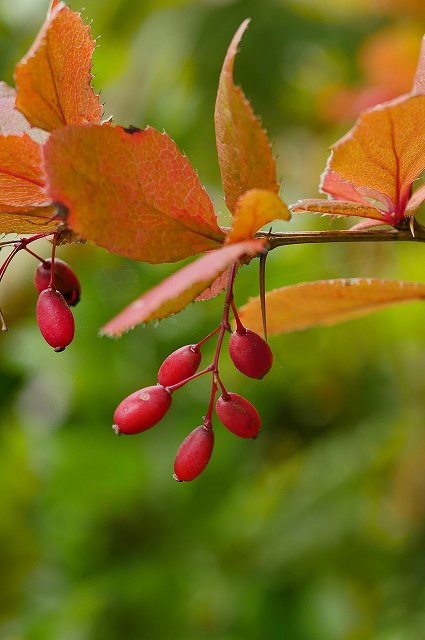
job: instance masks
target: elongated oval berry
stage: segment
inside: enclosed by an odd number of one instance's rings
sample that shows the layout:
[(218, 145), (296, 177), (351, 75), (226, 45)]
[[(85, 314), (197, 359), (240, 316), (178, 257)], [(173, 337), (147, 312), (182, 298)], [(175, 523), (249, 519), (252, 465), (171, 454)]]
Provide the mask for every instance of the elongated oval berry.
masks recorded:
[[(55, 283), (55, 287), (63, 296), (69, 306), (74, 306), (79, 302), (81, 295), (81, 288), (80, 283), (76, 275), (70, 266), (64, 261), (56, 258), (54, 262)], [(51, 271), (51, 266), (52, 260), (48, 259), (38, 265), (34, 277), (34, 282), (36, 290), (40, 293), (50, 287)]]
[(170, 393), (161, 385), (155, 385), (149, 387), (143, 388), (127, 396), (118, 406), (114, 414), (114, 423), (113, 428), (117, 435), (123, 434), (130, 435), (140, 433), (152, 427), (161, 420), (171, 405), (172, 397)]
[(235, 366), (240, 372), (249, 377), (259, 379), (263, 378), (268, 372), (272, 366), (273, 360), (272, 352), (266, 341), (259, 335), (246, 328), (244, 333), (239, 333), (236, 330), (231, 336), (229, 342), (229, 354)]
[(201, 425), (194, 429), (185, 439), (180, 446), (177, 452), (174, 464), (174, 479), (180, 482), (193, 480), (200, 475), (207, 465), (211, 457), (214, 445), (214, 433), (212, 429), (208, 429)]
[(158, 374), (158, 383), (164, 386), (171, 386), (178, 383), (195, 374), (201, 361), (202, 355), (199, 349), (196, 349), (195, 345), (187, 345), (178, 349), (172, 353), (165, 359), (160, 368)]
[(47, 343), (59, 352), (64, 350), (73, 340), (75, 328), (74, 319), (71, 310), (60, 292), (54, 289), (49, 288), (42, 291), (38, 298), (36, 310), (37, 323), (42, 334)]
[(253, 405), (247, 400), (241, 396), (235, 393), (229, 393), (219, 397), (216, 403), (216, 412), (219, 419), (226, 428), (234, 434), (242, 438), (256, 438), (261, 428), (261, 422), (259, 414)]

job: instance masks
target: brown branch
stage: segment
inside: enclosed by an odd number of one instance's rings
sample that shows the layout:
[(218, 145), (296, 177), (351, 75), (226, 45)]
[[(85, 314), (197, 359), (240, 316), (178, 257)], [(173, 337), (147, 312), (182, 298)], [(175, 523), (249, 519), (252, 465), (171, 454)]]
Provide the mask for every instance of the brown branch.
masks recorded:
[(256, 238), (267, 238), (268, 242), (268, 249), (271, 250), (281, 246), (299, 244), (313, 244), (347, 242), (377, 242), (402, 241), (425, 242), (425, 227), (414, 221), (412, 230), (408, 220), (405, 222), (397, 228), (385, 229), (381, 228), (361, 231), (341, 230), (311, 231), (283, 232), (260, 232), (256, 234)]

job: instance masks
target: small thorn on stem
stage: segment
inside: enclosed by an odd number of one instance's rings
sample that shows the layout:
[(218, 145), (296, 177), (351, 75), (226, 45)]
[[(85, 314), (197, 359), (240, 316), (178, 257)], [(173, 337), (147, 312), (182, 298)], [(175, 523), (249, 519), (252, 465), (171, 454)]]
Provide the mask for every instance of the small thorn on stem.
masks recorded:
[(263, 329), (264, 338), (267, 343), (267, 333), (267, 326), (266, 307), (265, 294), (266, 296), (265, 287), (266, 263), (268, 252), (264, 251), (260, 256), (259, 267), (259, 282), (260, 296), (261, 310)]
[(0, 316), (1, 330), (4, 332), (8, 331), (8, 327), (3, 314), (2, 310), (0, 308)]
[(409, 228), (413, 238), (415, 238), (415, 220), (414, 216), (410, 216), (409, 221)]

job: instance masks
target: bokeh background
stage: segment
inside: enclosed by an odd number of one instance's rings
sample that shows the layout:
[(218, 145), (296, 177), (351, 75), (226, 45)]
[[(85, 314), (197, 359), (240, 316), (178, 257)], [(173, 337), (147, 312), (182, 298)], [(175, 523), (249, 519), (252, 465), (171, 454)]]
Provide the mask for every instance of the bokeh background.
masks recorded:
[[(166, 355), (181, 345), (198, 341), (220, 322), (222, 298), (195, 305), (156, 326), (140, 327), (116, 342), (97, 337), (98, 328), (131, 300), (176, 269), (177, 265), (148, 266), (117, 257), (90, 246), (77, 245), (61, 249), (59, 255), (72, 264), (82, 281), (83, 299), (75, 311), (77, 334), (74, 343), (59, 356), (44, 343), (35, 324), (34, 258), (20, 254), (1, 284), (0, 301), (11, 330), (0, 337), (0, 639), (9, 640), (421, 640), (425, 634), (425, 311), (422, 303), (412, 303), (331, 328), (313, 329), (270, 339), (276, 365), (263, 381), (247, 380), (235, 370), (224, 351), (220, 370), (229, 389), (250, 398), (264, 418), (260, 439), (242, 442), (217, 424), (215, 453), (205, 473), (192, 483), (176, 484), (171, 475), (177, 445), (199, 423), (208, 403), (208, 381), (201, 378), (175, 395), (172, 409), (159, 426), (135, 438), (115, 438), (110, 428), (114, 408), (127, 393), (155, 382), (156, 371)], [(188, 155), (226, 223), (214, 141), (213, 112), (218, 76), (229, 40), (244, 17), (252, 17), (236, 63), (236, 76), (273, 139), (285, 200), (315, 196), (330, 144), (346, 132), (361, 109), (409, 90), (425, 25), (423, 0), (160, 0), (84, 0), (85, 16), (99, 40), (93, 67), (106, 112), (121, 123), (164, 128)], [(267, 288), (322, 278), (367, 276), (425, 280), (424, 247), (408, 243), (399, 246), (367, 245), (296, 246), (275, 251), (268, 259)], [(27, 50), (46, 14), (45, 0), (0, 0), (0, 76), (12, 84), (14, 65)], [(237, 280), (236, 304), (258, 293), (257, 265), (245, 266)], [(345, 222), (308, 215), (276, 228), (341, 228)], [(50, 248), (45, 241), (36, 248), (47, 258)], [(211, 360), (213, 344), (203, 349), (206, 364)]]

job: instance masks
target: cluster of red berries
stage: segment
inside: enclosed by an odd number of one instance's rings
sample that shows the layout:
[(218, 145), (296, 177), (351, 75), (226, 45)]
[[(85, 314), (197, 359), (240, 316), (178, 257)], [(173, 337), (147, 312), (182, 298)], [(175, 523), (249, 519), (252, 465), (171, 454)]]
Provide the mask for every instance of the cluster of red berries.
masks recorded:
[[(229, 354), (237, 369), (248, 377), (260, 379), (271, 369), (273, 357), (270, 347), (261, 336), (242, 326), (231, 298), (225, 306), (223, 319), (218, 328), (197, 344), (183, 346), (172, 353), (164, 360), (158, 372), (158, 384), (138, 390), (127, 397), (120, 403), (115, 412), (113, 429), (117, 435), (131, 435), (140, 433), (152, 427), (160, 421), (169, 409), (172, 402), (172, 393), (194, 379), (208, 373), (212, 373), (212, 389), (208, 411), (201, 425), (197, 427), (187, 436), (178, 449), (174, 464), (174, 479), (180, 482), (193, 480), (205, 469), (211, 457), (214, 445), (214, 435), (212, 417), (214, 402), (217, 417), (228, 430), (239, 437), (255, 439), (259, 433), (261, 425), (260, 417), (254, 406), (246, 399), (236, 393), (227, 392), (219, 375), (218, 368), (218, 359), (225, 331), (230, 331), (228, 319), (229, 305), (233, 306), (237, 327), (230, 337), (229, 344)], [(201, 345), (217, 333), (219, 334), (214, 362), (198, 373), (201, 360)], [(215, 403), (215, 397), (220, 387), (221, 394)]]
[[(56, 235), (53, 240), (52, 258), (44, 260), (27, 247), (33, 241), (50, 234), (40, 234), (14, 242), (7, 241), (1, 244), (0, 248), (12, 245), (12, 250), (7, 258), (0, 268), (0, 281), (14, 257), (19, 251), (24, 250), (41, 261), (36, 270), (34, 278), (35, 287), (39, 295), (36, 308), (36, 315), (39, 328), (46, 342), (58, 352), (63, 351), (73, 340), (75, 328), (74, 319), (70, 307), (75, 305), (80, 301), (81, 289), (78, 278), (70, 266), (62, 260), (55, 258)], [(0, 309), (0, 318), (3, 331), (7, 329), (6, 322)]]

